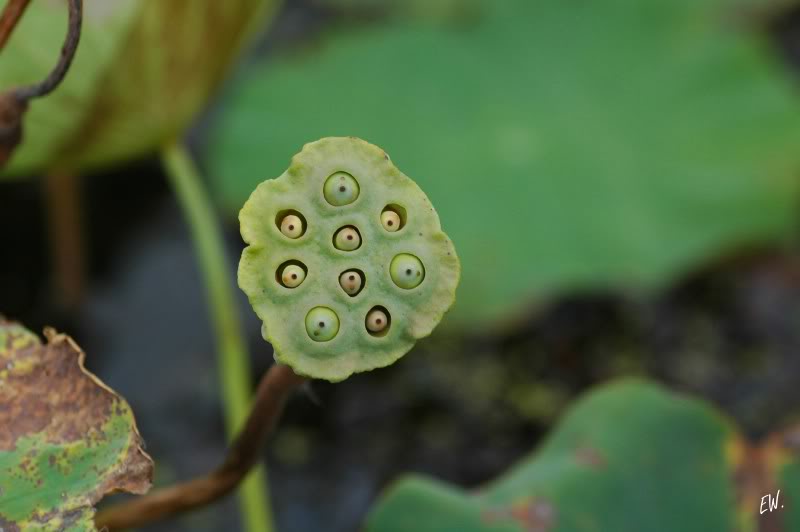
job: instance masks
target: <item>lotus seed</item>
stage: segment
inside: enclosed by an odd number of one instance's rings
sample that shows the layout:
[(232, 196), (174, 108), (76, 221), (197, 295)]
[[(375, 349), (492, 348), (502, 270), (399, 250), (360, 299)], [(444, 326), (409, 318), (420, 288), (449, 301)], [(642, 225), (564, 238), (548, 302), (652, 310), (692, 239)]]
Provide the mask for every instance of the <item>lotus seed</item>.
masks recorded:
[(299, 238), (303, 233), (303, 221), (297, 215), (289, 214), (282, 219), (280, 228), (282, 233), (289, 238), (294, 239)]
[(339, 321), (338, 317), (334, 311), (326, 307), (315, 307), (308, 312), (305, 319), (305, 325), (307, 333), (312, 340), (319, 342), (325, 342), (334, 338), (337, 334), (339, 330)]
[(360, 192), (360, 188), (358, 183), (353, 176), (344, 172), (336, 172), (327, 179), (324, 185), (324, 194), (325, 198), (331, 205), (338, 206), (343, 206), (354, 202), (358, 197)]
[(379, 333), (383, 331), (387, 328), (389, 321), (387, 314), (382, 310), (378, 308), (374, 308), (368, 314), (366, 320), (366, 328), (372, 333)]
[(387, 210), (381, 213), (381, 222), (385, 230), (389, 232), (395, 232), (399, 230), (401, 225), (401, 219), (399, 215), (395, 212), (391, 210)]
[(306, 274), (304, 270), (301, 267), (294, 264), (290, 264), (284, 268), (281, 276), (282, 284), (288, 288), (294, 288), (300, 285), (305, 280)]
[(425, 274), (425, 270), (421, 261), (415, 256), (408, 254), (399, 254), (392, 259), (390, 266), (390, 275), (395, 284), (401, 288), (406, 289), (411, 289), (416, 287), (424, 280)]
[(351, 270), (345, 272), (340, 276), (339, 281), (342, 288), (348, 295), (353, 296), (359, 293), (363, 284), (363, 280), (361, 275), (359, 272)]
[(334, 239), (334, 244), (337, 249), (345, 251), (352, 251), (361, 246), (361, 237), (357, 230), (353, 227), (344, 227), (337, 232)]

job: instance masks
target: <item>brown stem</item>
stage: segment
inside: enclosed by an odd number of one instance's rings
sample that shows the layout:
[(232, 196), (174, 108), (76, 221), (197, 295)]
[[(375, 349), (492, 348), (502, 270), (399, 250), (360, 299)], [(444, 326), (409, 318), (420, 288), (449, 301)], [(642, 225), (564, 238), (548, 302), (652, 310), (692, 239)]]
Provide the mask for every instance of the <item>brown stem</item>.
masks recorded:
[(82, 16), (83, 0), (68, 0), (68, 31), (57, 64), (44, 80), (35, 84), (14, 89), (14, 93), (20, 101), (27, 101), (34, 98), (45, 96), (57, 88), (65, 76), (74, 58), (80, 39), (82, 23)]
[(9, 0), (0, 16), (0, 51), (4, 48), (11, 35), (29, 4), (31, 0)]
[(253, 405), (245, 425), (231, 446), (223, 464), (209, 475), (155, 491), (148, 495), (130, 500), (99, 512), (95, 520), (98, 529), (116, 530), (141, 526), (210, 504), (228, 494), (240, 483), (256, 462), (267, 437), (275, 427), (288, 397), (292, 391), (306, 381), (286, 366), (274, 364), (260, 382)]
[(54, 269), (55, 282), (60, 298), (59, 302), (63, 308), (70, 311), (76, 309), (83, 299), (85, 286), (85, 253), (81, 198), (81, 183), (80, 176), (73, 172), (59, 172), (53, 171), (44, 176), (44, 194), (47, 208), (51, 259)]

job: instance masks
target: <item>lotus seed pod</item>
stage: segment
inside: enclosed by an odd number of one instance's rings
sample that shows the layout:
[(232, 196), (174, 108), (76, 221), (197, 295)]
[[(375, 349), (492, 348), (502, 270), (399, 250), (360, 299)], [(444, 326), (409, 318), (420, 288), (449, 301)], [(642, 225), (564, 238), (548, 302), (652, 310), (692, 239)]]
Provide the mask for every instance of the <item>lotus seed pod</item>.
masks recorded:
[(324, 186), (324, 194), (325, 198), (331, 205), (338, 206), (343, 206), (354, 202), (359, 197), (360, 189), (358, 182), (350, 175), (344, 172), (336, 172), (327, 179)]
[[(461, 269), (452, 243), (441, 229), (439, 218), (426, 196), (412, 180), (399, 171), (381, 149), (356, 138), (326, 138), (306, 145), (282, 176), (260, 183), (240, 212), (241, 233), (247, 245), (239, 264), (239, 283), (262, 322), (262, 335), (273, 345), (276, 361), (290, 365), (297, 374), (339, 382), (353, 373), (390, 365), (411, 349), (417, 340), (430, 334), (453, 303)], [(325, 189), (331, 177), (341, 173), (352, 178), (359, 188), (354, 201), (336, 206)], [(288, 212), (301, 213), (307, 227), (303, 238), (287, 239), (274, 220)], [(275, 274), (286, 262), (303, 265), (307, 278), (298, 286), (288, 291)], [(411, 264), (415, 286), (412, 290), (393, 280), (392, 264)], [(400, 218), (402, 231), (388, 232), (381, 217), (389, 205)], [(348, 227), (361, 243), (346, 253), (336, 240), (339, 235), (346, 239)], [(350, 272), (359, 279), (361, 287), (348, 286)], [(378, 317), (385, 328), (379, 330)]]
[(288, 288), (295, 288), (301, 284), (302, 284), (305, 279), (306, 275), (305, 271), (299, 266), (292, 264), (285, 266), (281, 275), (281, 279), (284, 286)]
[(360, 247), (361, 243), (361, 239), (360, 235), (356, 229), (352, 227), (345, 227), (336, 232), (334, 241), (335, 247), (340, 250), (347, 251), (352, 251)]
[(294, 239), (298, 238), (303, 234), (304, 230), (303, 222), (298, 216), (290, 214), (286, 216), (282, 219), (280, 229), (283, 234), (289, 238)]
[(389, 321), (387, 314), (382, 310), (377, 308), (370, 311), (366, 318), (366, 326), (368, 330), (373, 333), (381, 333), (387, 328)]
[(399, 215), (395, 212), (391, 210), (385, 210), (381, 215), (381, 222), (385, 230), (391, 232), (395, 232), (399, 230), (401, 226), (401, 220)]
[(353, 296), (359, 293), (363, 285), (363, 280), (362, 276), (359, 272), (352, 270), (345, 272), (340, 276), (339, 281), (342, 288), (348, 295)]
[(306, 332), (311, 339), (316, 342), (325, 342), (329, 341), (335, 337), (339, 331), (340, 325), (339, 319), (335, 312), (328, 308), (319, 306), (310, 310), (306, 316), (305, 321)]
[(415, 288), (421, 284), (425, 277), (425, 270), (423, 265), (419, 259), (413, 255), (404, 253), (400, 254), (393, 258), (390, 267), (390, 275), (395, 284), (401, 288), (406, 289), (410, 289)]

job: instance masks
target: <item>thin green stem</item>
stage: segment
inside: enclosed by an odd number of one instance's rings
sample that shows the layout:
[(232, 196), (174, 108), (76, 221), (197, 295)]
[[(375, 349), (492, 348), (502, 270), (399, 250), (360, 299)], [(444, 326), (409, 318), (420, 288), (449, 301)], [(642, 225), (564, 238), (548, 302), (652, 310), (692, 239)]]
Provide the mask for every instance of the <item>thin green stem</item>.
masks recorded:
[[(213, 208), (194, 164), (184, 145), (178, 141), (163, 146), (162, 157), (170, 181), (191, 231), (203, 277), (205, 282), (211, 317), (217, 340), (218, 365), (221, 378), (222, 395), (225, 409), (226, 430), (229, 438), (234, 437), (247, 417), (251, 400), (249, 359), (231, 285), (229, 264), (227, 260), (220, 228)], [(262, 464), (244, 480), (240, 493), (240, 502), (247, 532), (273, 532), (271, 507), (266, 481), (265, 469)]]

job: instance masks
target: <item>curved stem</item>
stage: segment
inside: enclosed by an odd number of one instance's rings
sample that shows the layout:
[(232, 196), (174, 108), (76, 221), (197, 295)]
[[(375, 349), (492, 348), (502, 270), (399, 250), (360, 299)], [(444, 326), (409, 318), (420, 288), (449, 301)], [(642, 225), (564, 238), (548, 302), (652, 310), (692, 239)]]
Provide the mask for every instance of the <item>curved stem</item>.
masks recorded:
[(287, 366), (272, 365), (260, 382), (252, 409), (244, 427), (231, 446), (223, 464), (209, 475), (155, 491), (145, 496), (133, 499), (100, 512), (95, 520), (98, 528), (113, 530), (143, 526), (214, 502), (232, 491), (256, 462), (266, 439), (276, 425), (288, 397), (305, 379), (295, 374)]
[[(211, 202), (204, 189), (196, 167), (184, 146), (176, 141), (163, 147), (162, 158), (171, 183), (191, 230), (206, 287), (211, 319), (217, 340), (218, 366), (221, 378), (221, 391), (224, 405), (227, 434), (232, 438), (237, 432), (248, 415), (250, 399), (251, 374), (248, 355), (231, 285), (229, 265), (227, 261), (222, 237)], [(255, 470), (244, 482), (240, 500), (246, 529), (250, 532), (269, 532), (273, 530), (271, 506), (263, 466)]]
[[(23, 138), (23, 118), (28, 108), (28, 104), (31, 99), (47, 95), (58, 87), (65, 76), (74, 58), (80, 40), (83, 10), (83, 0), (68, 0), (68, 31), (57, 64), (44, 80), (36, 84), (14, 88), (0, 93), (0, 168), (4, 167)], [(28, 4), (27, 2), (14, 1), (8, 4), (0, 17), (0, 39), (7, 40)], [(5, 41), (0, 41), (1, 48)]]
[(80, 39), (82, 23), (82, 16), (83, 0), (68, 0), (68, 31), (57, 64), (44, 80), (35, 84), (14, 89), (15, 96), (21, 101), (27, 101), (34, 98), (45, 96), (57, 88), (65, 76), (74, 58)]

